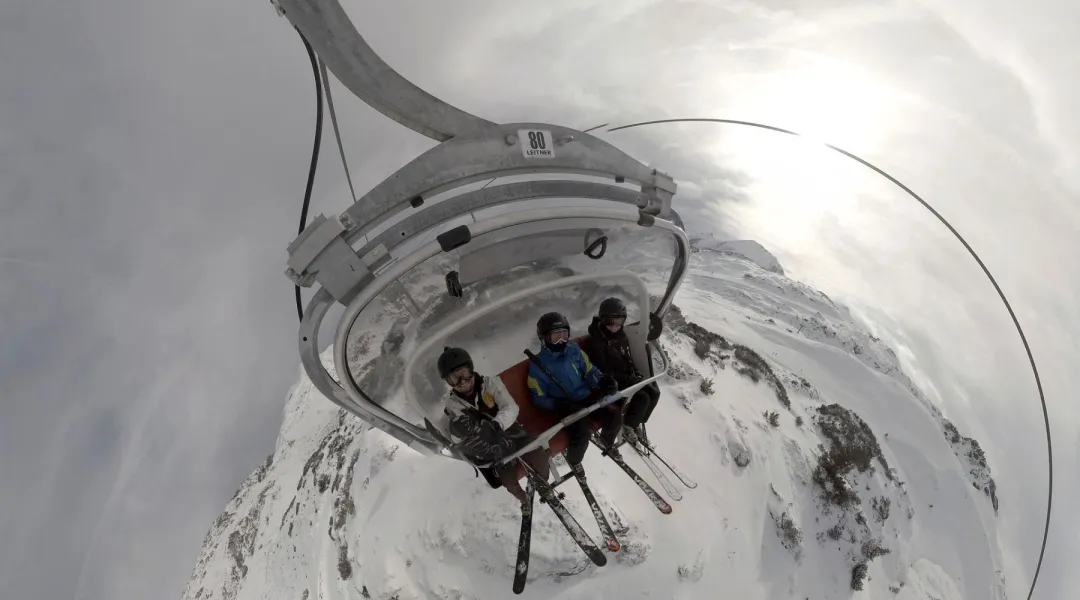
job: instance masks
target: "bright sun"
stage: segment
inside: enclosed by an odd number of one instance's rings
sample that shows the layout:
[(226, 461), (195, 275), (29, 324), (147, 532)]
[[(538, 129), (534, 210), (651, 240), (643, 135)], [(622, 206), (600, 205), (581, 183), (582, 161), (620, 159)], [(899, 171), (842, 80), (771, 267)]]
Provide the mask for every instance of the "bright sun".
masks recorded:
[(771, 241), (807, 258), (820, 248), (822, 234), (838, 226), (851, 227), (859, 220), (858, 193), (874, 185), (875, 175), (853, 161), (821, 145), (824, 141), (859, 154), (874, 152), (888, 142), (900, 110), (901, 96), (871, 75), (840, 63), (817, 60), (790, 70), (748, 77), (733, 103), (733, 117), (781, 127), (802, 134), (800, 138), (745, 128), (723, 130), (716, 148), (717, 159), (747, 175), (751, 181), (745, 189), (753, 196), (753, 202), (731, 210), (740, 222), (740, 228), (753, 233), (764, 243)]
[(809, 138), (844, 146), (866, 147), (879, 142), (887, 135), (891, 119), (897, 107), (898, 94), (868, 73), (840, 63), (819, 59), (810, 64), (758, 78), (736, 104), (736, 112), (759, 115), (763, 121), (796, 131)]

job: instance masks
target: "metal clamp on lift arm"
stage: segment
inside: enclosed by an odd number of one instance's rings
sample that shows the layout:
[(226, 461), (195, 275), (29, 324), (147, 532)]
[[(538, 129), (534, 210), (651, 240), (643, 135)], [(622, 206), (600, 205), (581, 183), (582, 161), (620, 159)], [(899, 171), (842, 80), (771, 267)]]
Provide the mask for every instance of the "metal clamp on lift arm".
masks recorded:
[(289, 257), (285, 274), (297, 285), (308, 288), (316, 281), (338, 301), (346, 305), (373, 276), (362, 260), (345, 240), (344, 235), (356, 226), (347, 215), (328, 218), (321, 214), (313, 219), (311, 223), (288, 247)]
[(672, 198), (677, 190), (677, 186), (672, 177), (653, 169), (651, 181), (641, 186), (641, 192), (650, 200), (649, 205), (642, 209), (643, 213), (667, 219), (671, 210)]

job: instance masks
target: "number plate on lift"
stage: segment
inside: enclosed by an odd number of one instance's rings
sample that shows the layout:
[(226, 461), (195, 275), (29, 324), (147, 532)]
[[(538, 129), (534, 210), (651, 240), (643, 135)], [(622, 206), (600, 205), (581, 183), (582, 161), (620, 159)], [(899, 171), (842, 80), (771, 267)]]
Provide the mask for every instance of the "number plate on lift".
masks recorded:
[(554, 158), (554, 142), (550, 130), (539, 130), (521, 129), (518, 133), (521, 149), (525, 158)]

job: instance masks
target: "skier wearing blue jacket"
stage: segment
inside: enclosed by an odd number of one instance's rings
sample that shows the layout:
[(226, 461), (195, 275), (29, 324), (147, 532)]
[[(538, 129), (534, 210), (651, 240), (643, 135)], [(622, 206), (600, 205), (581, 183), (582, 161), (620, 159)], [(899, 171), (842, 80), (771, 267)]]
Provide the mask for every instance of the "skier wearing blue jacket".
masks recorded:
[[(616, 380), (596, 368), (576, 343), (570, 341), (570, 328), (567, 319), (560, 313), (553, 312), (542, 315), (537, 323), (537, 335), (543, 345), (529, 369), (528, 386), (534, 404), (539, 408), (554, 413), (557, 418), (562, 418), (618, 391)], [(591, 428), (586, 417), (566, 427), (570, 440), (566, 452), (566, 460), (572, 469), (578, 470), (589, 443)], [(622, 426), (622, 415), (617, 406), (607, 406), (590, 415), (602, 424), (601, 440), (610, 448)]]

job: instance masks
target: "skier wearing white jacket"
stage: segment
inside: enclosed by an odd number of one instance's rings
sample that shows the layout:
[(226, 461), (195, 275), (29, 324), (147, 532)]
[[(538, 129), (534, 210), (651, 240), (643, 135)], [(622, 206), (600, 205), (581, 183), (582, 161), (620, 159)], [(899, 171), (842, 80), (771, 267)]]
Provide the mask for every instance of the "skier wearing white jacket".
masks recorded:
[[(497, 460), (518, 450), (535, 439), (517, 421), (519, 408), (499, 377), (486, 377), (475, 372), (470, 355), (464, 349), (447, 347), (437, 361), (441, 378), (451, 387), (446, 396), (444, 410), (447, 416), (452, 440), (467, 458), (475, 463), (485, 463)], [(515, 461), (491, 470), (507, 491), (523, 502), (528, 499), (518, 481)], [(543, 448), (538, 448), (520, 457), (546, 481), (549, 475), (548, 454)]]

